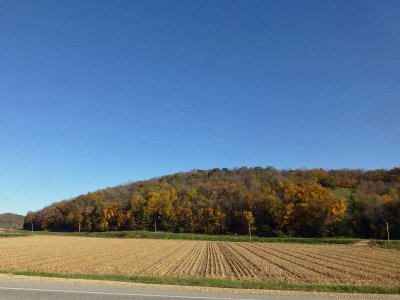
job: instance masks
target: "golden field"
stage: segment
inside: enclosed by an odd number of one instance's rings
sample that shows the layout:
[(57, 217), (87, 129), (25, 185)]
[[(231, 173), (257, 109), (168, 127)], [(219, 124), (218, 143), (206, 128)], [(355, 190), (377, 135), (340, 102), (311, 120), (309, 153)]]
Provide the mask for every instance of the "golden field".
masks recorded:
[(61, 273), (146, 275), (176, 277), (225, 278), (240, 280), (268, 281), (273, 282), (351, 284), (398, 286), (400, 282), (400, 251), (350, 245), (316, 245), (269, 243), (245, 243), (198, 241), (135, 239), (124, 239), (54, 236), (31, 236), (18, 238), (0, 238), (0, 271), (28, 271)]

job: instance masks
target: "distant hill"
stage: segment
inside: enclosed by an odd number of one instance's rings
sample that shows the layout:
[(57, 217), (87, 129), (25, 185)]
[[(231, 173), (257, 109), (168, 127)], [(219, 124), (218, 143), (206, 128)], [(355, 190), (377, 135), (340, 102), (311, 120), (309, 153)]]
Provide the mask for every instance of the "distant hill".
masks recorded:
[(156, 225), (157, 230), (179, 232), (191, 232), (213, 234), (246, 234), (250, 230), (255, 234), (262, 236), (342, 236), (386, 238), (386, 221), (392, 238), (400, 238), (400, 167), (389, 170), (332, 170), (316, 169), (278, 170), (271, 167), (261, 167), (249, 168), (243, 167), (235, 169), (194, 170), (105, 189), (79, 196), (73, 199), (55, 203), (39, 211), (29, 213), (25, 219), (25, 228), (30, 229), (33, 224), (35, 230), (82, 231), (130, 230), (135, 229), (153, 230)]
[(24, 216), (18, 215), (19, 214), (7, 213), (3, 213), (5, 214), (0, 214), (0, 228), (7, 229), (21, 229), (23, 228), (24, 220)]

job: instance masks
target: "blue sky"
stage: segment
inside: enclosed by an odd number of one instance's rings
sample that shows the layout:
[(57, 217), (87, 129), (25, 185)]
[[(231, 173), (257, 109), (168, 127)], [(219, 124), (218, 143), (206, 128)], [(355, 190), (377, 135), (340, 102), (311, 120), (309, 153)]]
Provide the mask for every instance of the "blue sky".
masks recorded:
[(217, 167), (272, 166), (279, 168), (390, 168), (400, 164), (400, 2), (389, 1), (116, 1), (25, 1), (0, 0), (0, 212), (26, 213), (54, 202), (101, 188), (176, 172)]

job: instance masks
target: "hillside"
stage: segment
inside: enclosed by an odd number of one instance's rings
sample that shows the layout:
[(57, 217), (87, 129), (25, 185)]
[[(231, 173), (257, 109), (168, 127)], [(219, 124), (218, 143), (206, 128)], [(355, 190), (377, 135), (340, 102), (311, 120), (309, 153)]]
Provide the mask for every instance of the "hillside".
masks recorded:
[(7, 229), (21, 229), (23, 228), (24, 220), (24, 216), (19, 215), (10, 213), (3, 213), (5, 214), (0, 214), (0, 228)]
[(158, 230), (178, 232), (220, 233), (240, 234), (248, 232), (250, 226), (253, 233), (263, 236), (351, 236), (385, 238), (387, 221), (389, 224), (392, 238), (400, 238), (400, 167), (389, 170), (325, 170), (321, 169), (301, 170), (277, 170), (271, 167), (263, 168), (250, 168), (199, 170), (175, 174), (105, 189), (53, 204), (37, 212), (28, 213), (25, 219), (25, 227), (30, 229), (33, 222), (35, 230), (81, 231), (97, 231), (143, 229), (154, 230), (155, 224)]

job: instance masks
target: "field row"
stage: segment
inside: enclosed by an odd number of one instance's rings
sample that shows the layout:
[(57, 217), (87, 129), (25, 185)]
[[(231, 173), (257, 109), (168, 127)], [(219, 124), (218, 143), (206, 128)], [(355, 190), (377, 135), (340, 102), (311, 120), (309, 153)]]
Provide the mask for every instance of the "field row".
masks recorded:
[(398, 251), (376, 248), (345, 245), (314, 245), (266, 243), (240, 243), (197, 241), (119, 239), (105, 239), (78, 237), (40, 236), (32, 236), (18, 239), (0, 239), (0, 270), (66, 273), (145, 275), (184, 277), (228, 278), (232, 279), (300, 283), (321, 283), (368, 284), (394, 286), (400, 284), (400, 256)]

